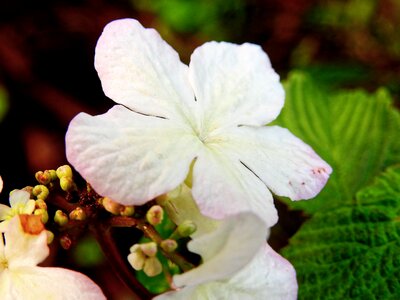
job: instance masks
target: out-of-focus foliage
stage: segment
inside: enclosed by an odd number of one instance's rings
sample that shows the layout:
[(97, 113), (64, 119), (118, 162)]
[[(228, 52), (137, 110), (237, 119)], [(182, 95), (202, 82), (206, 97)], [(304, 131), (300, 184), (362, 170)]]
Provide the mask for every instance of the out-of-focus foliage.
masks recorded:
[(6, 113), (8, 109), (8, 100), (7, 95), (5, 91), (5, 90), (0, 87), (0, 121), (2, 120)]
[(229, 38), (229, 33), (236, 31), (242, 31), (244, 28), (244, 0), (156, 0), (152, 1), (142, 0), (133, 0), (132, 3), (136, 9), (145, 11), (149, 11), (156, 14), (162, 22), (163, 22), (173, 30), (182, 33), (198, 34), (218, 40)]
[(86, 237), (79, 240), (79, 241), (73, 249), (72, 255), (75, 262), (81, 267), (92, 267), (100, 265), (104, 262), (105, 258), (102, 251), (99, 246), (96, 240), (91, 236)]
[(386, 167), (399, 160), (400, 152), (400, 115), (392, 106), (391, 98), (386, 90), (380, 89), (374, 94), (368, 94), (362, 90), (333, 92), (328, 92), (321, 89), (307, 76), (301, 73), (292, 72), (285, 84), (286, 94), (285, 105), (276, 123), (291, 130), (294, 134), (313, 147), (315, 151), (327, 161), (332, 167), (333, 171), (327, 185), (317, 197), (310, 201), (288, 202), (291, 207), (302, 209), (309, 213), (313, 213), (332, 207), (352, 203), (356, 192), (367, 185)]
[(343, 84), (347, 86), (353, 86), (362, 84), (366, 87), (382, 85), (387, 87), (392, 93), (400, 94), (400, 2), (395, 0), (352, 0), (348, 1), (334, 0), (320, 0), (307, 12), (305, 20), (306, 33), (301, 39), (292, 53), (291, 61), (293, 67), (301, 67), (310, 71), (316, 78), (320, 78), (330, 85)]
[(354, 203), (336, 207), (331, 210), (324, 210), (315, 214), (312, 219), (305, 223), (299, 232), (291, 239), (290, 246), (284, 250), (284, 254), (295, 266), (299, 282), (299, 299), (400, 299), (400, 224), (399, 220), (400, 206), (400, 166), (389, 169), (375, 181), (373, 185), (360, 191)]

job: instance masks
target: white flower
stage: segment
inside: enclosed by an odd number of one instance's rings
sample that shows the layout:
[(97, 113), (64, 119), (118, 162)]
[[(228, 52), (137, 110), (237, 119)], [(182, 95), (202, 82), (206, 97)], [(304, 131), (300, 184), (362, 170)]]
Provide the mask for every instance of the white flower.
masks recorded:
[(196, 49), (192, 55), (189, 67), (180, 62), (178, 55), (153, 29), (145, 29), (136, 20), (123, 19), (112, 22), (105, 27), (96, 47), (95, 63), (105, 94), (118, 103), (106, 113), (93, 117), (82, 112), (71, 121), (66, 137), (67, 159), (94, 188), (99, 193), (125, 205), (141, 205), (153, 198), (172, 190), (185, 180), (194, 159), (193, 174), (193, 195), (202, 213), (208, 216), (219, 219), (244, 211), (252, 211), (260, 215), (271, 226), (278, 220), (270, 190), (277, 195), (289, 197), (294, 200), (312, 198), (323, 188), (332, 169), (308, 146), (285, 129), (275, 126), (263, 126), (276, 118), (284, 104), (284, 91), (277, 75), (272, 68), (269, 59), (259, 46), (251, 44), (238, 45), (222, 42), (209, 42)]
[[(100, 300), (105, 298), (100, 288), (86, 276), (77, 272), (61, 268), (45, 267), (38, 267), (37, 264), (43, 261), (49, 254), (49, 249), (47, 245), (47, 236), (42, 224), (41, 225), (39, 216), (34, 216), (20, 215), (13, 218), (10, 222), (4, 235), (4, 241), (2, 236), (0, 236), (0, 291), (1, 299), (6, 300), (25, 299), (23, 300), (50, 299), (70, 300), (87, 299)], [(35, 219), (39, 222), (35, 225)]]
[[(4, 204), (0, 204), (0, 232), (4, 232), (7, 226), (10, 219), (19, 214), (32, 214), (35, 208), (35, 200), (30, 199), (30, 195), (27, 191), (19, 190), (15, 190), (10, 193), (9, 201), (10, 207)], [(3, 183), (1, 180), (1, 186)], [(0, 191), (1, 193), (1, 188)]]
[(160, 295), (155, 299), (202, 299), (207, 300), (238, 299), (260, 300), (269, 299), (297, 299), (297, 284), (295, 270), (289, 262), (274, 251), (265, 241), (266, 236), (265, 223), (255, 215), (251, 213), (243, 213), (229, 217), (221, 221), (214, 221), (200, 215), (190, 195), (190, 190), (183, 186), (183, 187), (167, 195), (164, 204), (175, 223), (179, 223), (188, 218), (194, 219), (198, 225), (198, 231), (192, 236), (193, 240), (188, 243), (189, 250), (200, 255), (204, 261), (199, 266), (185, 273), (173, 276), (173, 283), (179, 290)]

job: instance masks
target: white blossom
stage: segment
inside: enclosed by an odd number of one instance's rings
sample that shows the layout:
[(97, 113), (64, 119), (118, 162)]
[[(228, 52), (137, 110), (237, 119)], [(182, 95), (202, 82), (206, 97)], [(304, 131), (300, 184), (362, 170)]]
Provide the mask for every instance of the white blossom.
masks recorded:
[(268, 57), (259, 46), (247, 43), (240, 45), (223, 42), (208, 42), (196, 49), (192, 55), (189, 66), (180, 62), (178, 54), (164, 41), (155, 30), (143, 28), (140, 23), (132, 19), (115, 20), (106, 26), (97, 44), (95, 63), (105, 94), (118, 103), (105, 114), (96, 116), (81, 113), (71, 121), (66, 137), (67, 159), (93, 187), (99, 193), (125, 205), (141, 205), (158, 196), (174, 189), (186, 179), (193, 161), (193, 195), (202, 213), (210, 217), (219, 219), (245, 211), (251, 211), (261, 216), (270, 227), (278, 220), (271, 192), (295, 200), (312, 198), (323, 188), (332, 169), (308, 146), (285, 129), (277, 126), (263, 126), (277, 118), (284, 103), (284, 91), (278, 76), (272, 68)]

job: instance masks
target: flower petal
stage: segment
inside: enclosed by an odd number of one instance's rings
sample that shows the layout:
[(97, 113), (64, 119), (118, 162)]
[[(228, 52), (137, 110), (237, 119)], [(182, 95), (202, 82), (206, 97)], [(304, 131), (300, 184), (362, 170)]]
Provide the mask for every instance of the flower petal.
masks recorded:
[(277, 117), (284, 104), (284, 90), (279, 81), (279, 76), (272, 68), (269, 58), (260, 46), (252, 44), (237, 45), (224, 42), (209, 42), (196, 49), (192, 55), (189, 67), (189, 75), (197, 100), (203, 111), (203, 120), (208, 132), (229, 124), (240, 125), (263, 125), (272, 121)]
[(155, 300), (182, 299), (194, 299), (199, 300), (216, 299), (249, 300), (258, 299), (281, 300), (293, 300), (297, 299), (297, 292), (298, 288), (295, 271), (292, 265), (285, 259), (277, 253), (268, 245), (262, 246), (252, 261), (246, 266), (232, 277), (226, 280), (211, 281), (195, 286), (188, 286), (176, 291), (169, 292), (158, 296)]
[(106, 95), (115, 101), (143, 114), (154, 115), (176, 120), (185, 119), (189, 112), (188, 107), (195, 104), (194, 97), (188, 81), (188, 67), (179, 61), (179, 57), (175, 50), (166, 43), (154, 29), (145, 29), (138, 21), (131, 19), (122, 19), (111, 22), (107, 25), (97, 43), (95, 58), (95, 66), (102, 83), (103, 89)]
[(278, 218), (271, 194), (263, 182), (258, 178), (241, 163), (238, 158), (225, 152), (225, 149), (218, 144), (207, 146), (199, 155), (194, 166), (193, 175), (193, 186), (192, 190), (193, 196), (200, 210), (203, 214), (212, 218), (219, 219), (242, 212), (250, 211), (258, 215), (265, 221), (267, 226), (270, 227), (276, 223)]
[[(292, 299), (297, 299), (297, 292), (298, 288), (295, 270), (289, 261), (288, 261), (277, 253), (267, 244), (260, 249), (260, 250), (256, 255), (250, 264), (249, 264), (233, 277), (228, 282), (234, 291), (236, 287), (235, 294), (243, 290), (247, 290), (247, 297), (240, 297), (240, 299), (283, 299), (287, 300)], [(218, 289), (213, 291), (218, 294)]]
[(71, 122), (66, 137), (66, 147), (67, 159), (94, 188), (100, 195), (109, 197), (119, 203), (129, 205), (141, 205), (157, 196), (173, 189), (183, 182), (189, 170), (190, 163), (196, 155), (199, 142), (188, 129), (176, 125), (168, 120), (151, 116), (146, 116), (133, 112), (122, 106), (114, 106), (107, 113), (93, 117), (83, 113), (79, 114)]
[(49, 254), (49, 249), (47, 245), (47, 234), (44, 230), (38, 234), (29, 234), (24, 232), (19, 216), (14, 216), (9, 222), (5, 232), (5, 245), (4, 249), (5, 257), (8, 261), (9, 268), (14, 268), (20, 266), (35, 266), (44, 260)]
[(0, 194), (3, 188), (3, 181), (1, 175), (0, 178)]
[(0, 204), (0, 221), (5, 220), (7, 216), (11, 213), (11, 208), (9, 206), (2, 204)]
[(268, 187), (272, 192), (280, 196), (286, 196), (293, 200), (308, 199), (315, 197), (321, 190), (326, 183), (332, 170), (330, 166), (315, 153), (312, 148), (296, 137), (286, 129), (276, 126), (256, 128), (252, 127), (243, 126), (234, 128), (225, 133), (225, 137), (228, 141), (225, 145), (225, 151), (231, 155), (237, 155), (242, 163), (258, 176)]
[(8, 270), (6, 275), (3, 275), (8, 283), (1, 286), (0, 294), (7, 299), (44, 299), (77, 300), (83, 299), (96, 300), (106, 299), (100, 288), (91, 280), (86, 276), (77, 272), (65, 269), (59, 268), (25, 267), (19, 267), (19, 268)]
[(12, 208), (17, 206), (19, 204), (25, 205), (29, 200), (30, 199), (30, 195), (27, 191), (19, 190), (15, 190), (10, 193), (9, 201), (10, 205)]
[(192, 241), (188, 243), (188, 249), (192, 252), (199, 254), (203, 260), (203, 264), (185, 273), (174, 276), (174, 284), (179, 287), (190, 285), (196, 285), (215, 280), (222, 280), (230, 277), (241, 269), (251, 261), (254, 255), (265, 242), (266, 238), (265, 223), (255, 215), (251, 213), (244, 213), (225, 219), (219, 223), (218, 228), (210, 233), (195, 237)]

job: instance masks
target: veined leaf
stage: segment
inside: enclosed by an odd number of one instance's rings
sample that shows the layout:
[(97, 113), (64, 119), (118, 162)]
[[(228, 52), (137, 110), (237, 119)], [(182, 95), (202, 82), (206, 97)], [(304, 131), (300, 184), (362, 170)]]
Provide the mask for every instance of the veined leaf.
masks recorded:
[(305, 223), (295, 236), (291, 240), (289, 246), (282, 252), (295, 266), (299, 283), (299, 299), (400, 299), (400, 166), (390, 168), (369, 187), (365, 188), (358, 193), (354, 205), (344, 205), (332, 210), (326, 210), (315, 213), (311, 219)]
[(385, 90), (381, 89), (372, 95), (360, 90), (329, 93), (320, 88), (307, 76), (298, 72), (292, 72), (285, 84), (286, 96), (286, 102), (281, 114), (275, 123), (287, 128), (294, 134), (313, 147), (314, 150), (332, 166), (333, 171), (327, 185), (319, 195), (311, 201), (287, 202), (291, 207), (304, 210), (309, 213), (314, 213), (321, 209), (352, 203), (356, 192), (361, 188), (371, 183), (374, 177), (389, 165), (399, 160), (400, 146), (400, 118), (398, 112), (391, 106), (392, 100)]

